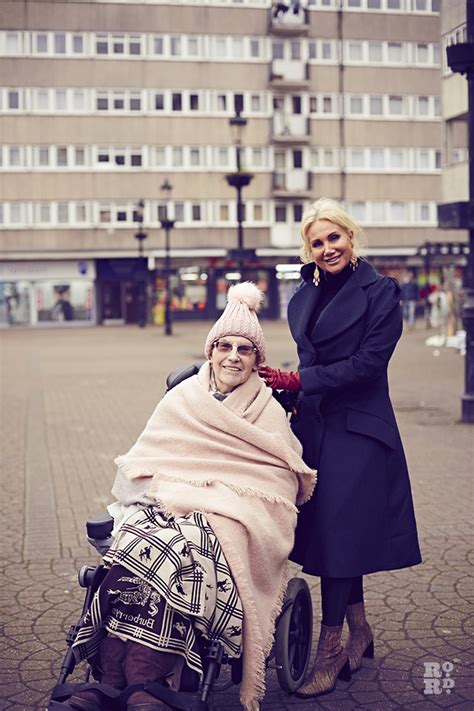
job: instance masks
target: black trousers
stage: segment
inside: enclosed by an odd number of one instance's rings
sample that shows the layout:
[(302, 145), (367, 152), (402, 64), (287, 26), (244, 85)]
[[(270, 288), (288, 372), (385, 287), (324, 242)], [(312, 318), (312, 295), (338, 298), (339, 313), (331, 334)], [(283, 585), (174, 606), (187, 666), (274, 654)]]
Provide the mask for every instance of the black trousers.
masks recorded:
[(343, 624), (346, 609), (349, 604), (355, 604), (363, 601), (363, 580), (362, 576), (350, 578), (339, 578), (321, 577), (322, 624), (329, 626), (338, 626)]

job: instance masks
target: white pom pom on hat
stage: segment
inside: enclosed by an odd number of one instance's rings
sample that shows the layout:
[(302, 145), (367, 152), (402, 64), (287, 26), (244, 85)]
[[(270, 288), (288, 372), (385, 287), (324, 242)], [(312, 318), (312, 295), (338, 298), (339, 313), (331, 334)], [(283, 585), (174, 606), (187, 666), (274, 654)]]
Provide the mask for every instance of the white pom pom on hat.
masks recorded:
[(264, 296), (263, 292), (252, 282), (241, 282), (230, 287), (227, 296), (228, 302), (224, 311), (211, 329), (206, 339), (204, 351), (207, 359), (211, 356), (213, 344), (216, 340), (225, 336), (241, 336), (249, 339), (258, 350), (257, 362), (265, 361), (265, 339), (257, 314), (261, 306)]

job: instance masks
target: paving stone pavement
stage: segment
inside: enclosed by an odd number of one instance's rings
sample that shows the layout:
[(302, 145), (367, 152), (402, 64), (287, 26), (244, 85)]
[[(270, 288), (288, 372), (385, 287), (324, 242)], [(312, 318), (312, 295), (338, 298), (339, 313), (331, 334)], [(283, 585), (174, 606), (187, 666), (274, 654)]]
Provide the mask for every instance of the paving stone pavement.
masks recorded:
[[(3, 475), (1, 481), (1, 579), (2, 635), (0, 639), (0, 709), (44, 709), (65, 649), (64, 635), (69, 625), (78, 621), (82, 594), (77, 584), (77, 570), (84, 564), (94, 564), (99, 560), (84, 538), (84, 523), (88, 515), (102, 511), (110, 499), (109, 492), (114, 475), (113, 457), (128, 450), (163, 392), (164, 376), (177, 366), (202, 357), (202, 347), (209, 323), (176, 324), (173, 337), (165, 337), (160, 329), (117, 328), (13, 330), (1, 334), (1, 444)], [(367, 607), (375, 633), (375, 660), (365, 660), (361, 671), (349, 682), (339, 682), (335, 691), (315, 701), (300, 701), (280, 691), (274, 670), (268, 672), (268, 689), (262, 711), (322, 708), (329, 711), (445, 708), (474, 709), (472, 601), (472, 491), (474, 427), (458, 423), (463, 376), (463, 359), (453, 349), (440, 349), (439, 354), (424, 345), (426, 334), (420, 323), (418, 330), (404, 335), (391, 364), (391, 390), (410, 467), (424, 563), (412, 569), (374, 574), (365, 578)], [(295, 351), (285, 323), (265, 323), (270, 364), (295, 366)], [(214, 695), (215, 711), (240, 709), (236, 687)], [(438, 694), (423, 694), (432, 683), (425, 672), (426, 661), (445, 665)], [(308, 578), (313, 592), (315, 615), (319, 616), (319, 580)]]

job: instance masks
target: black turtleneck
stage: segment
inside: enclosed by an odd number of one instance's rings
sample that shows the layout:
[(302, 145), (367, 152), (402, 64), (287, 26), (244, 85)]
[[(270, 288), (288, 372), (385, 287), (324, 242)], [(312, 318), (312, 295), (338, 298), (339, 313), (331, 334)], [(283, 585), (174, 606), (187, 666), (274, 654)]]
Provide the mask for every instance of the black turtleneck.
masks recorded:
[(342, 271), (333, 275), (320, 269), (320, 284), (314, 288), (321, 289), (321, 295), (315, 308), (312, 313), (307, 325), (306, 335), (310, 336), (313, 329), (322, 311), (330, 302), (353, 274), (350, 264), (348, 264)]

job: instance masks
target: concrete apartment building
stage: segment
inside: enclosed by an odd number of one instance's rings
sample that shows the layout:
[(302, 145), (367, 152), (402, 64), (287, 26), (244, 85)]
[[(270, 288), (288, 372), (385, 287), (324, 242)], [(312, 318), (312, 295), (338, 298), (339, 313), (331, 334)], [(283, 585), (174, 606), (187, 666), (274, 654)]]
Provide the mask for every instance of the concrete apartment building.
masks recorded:
[[(165, 234), (160, 221), (167, 216), (176, 221), (170, 235), (174, 318), (212, 318), (223, 307), (227, 285), (240, 276), (227, 251), (237, 247), (236, 196), (224, 177), (236, 170), (236, 153), (228, 120), (240, 109), (247, 120), (242, 145), (242, 164), (254, 177), (245, 191), (244, 247), (256, 249), (255, 260), (246, 265), (245, 276), (256, 280), (267, 293), (265, 316), (280, 316), (298, 280), (299, 222), (304, 208), (319, 195), (339, 198), (366, 229), (369, 257), (377, 268), (399, 274), (406, 267), (423, 270), (418, 250), (422, 243), (460, 240), (457, 231), (438, 231), (436, 205), (448, 196), (442, 194), (443, 141), (441, 95), (440, 0), (327, 0), (289, 1), (287, 12), (266, 0), (67, 0), (2, 0), (0, 10), (0, 233), (0, 324), (23, 324), (135, 322), (140, 285), (147, 280), (150, 315), (157, 323), (162, 318)], [(137, 226), (148, 235), (143, 244), (146, 260), (138, 260)], [(457, 126), (451, 131), (453, 151), (459, 141)], [(166, 178), (173, 186), (172, 192), (161, 189)]]

